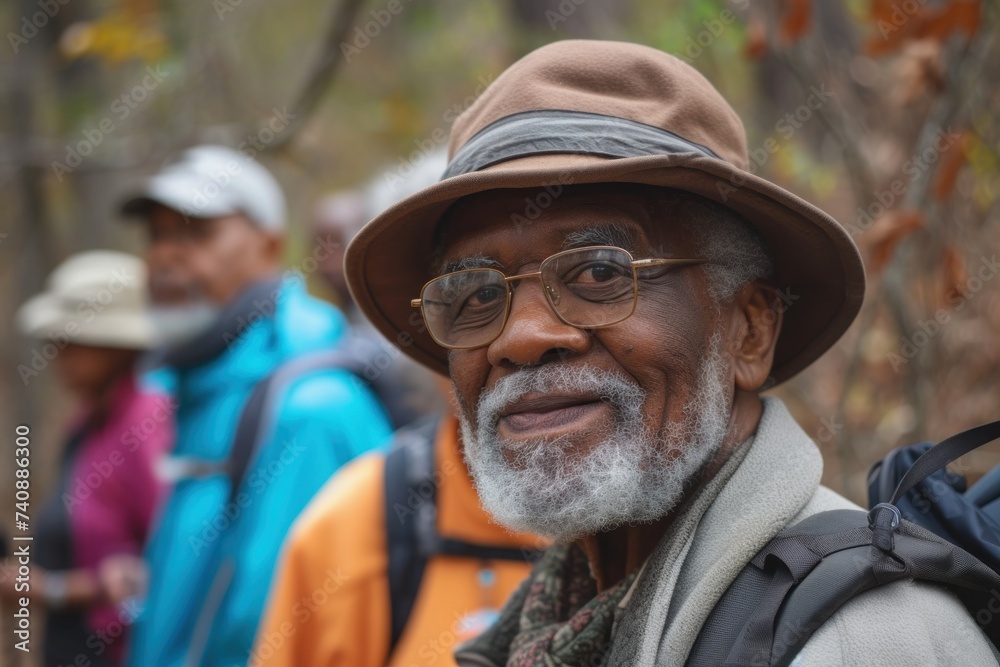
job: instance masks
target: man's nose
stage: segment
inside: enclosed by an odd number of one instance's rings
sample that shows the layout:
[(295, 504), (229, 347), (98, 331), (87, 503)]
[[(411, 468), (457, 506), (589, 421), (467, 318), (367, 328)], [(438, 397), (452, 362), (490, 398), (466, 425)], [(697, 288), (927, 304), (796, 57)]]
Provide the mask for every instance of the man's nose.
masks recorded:
[(146, 251), (146, 260), (151, 272), (156, 269), (171, 268), (182, 262), (184, 257), (179, 236), (175, 234), (164, 234), (151, 239)]
[(527, 278), (514, 288), (509, 316), (501, 334), (487, 349), (489, 363), (494, 366), (527, 366), (540, 364), (554, 357), (562, 358), (586, 353), (592, 343), (590, 334), (586, 331), (561, 321), (545, 297), (541, 280)]

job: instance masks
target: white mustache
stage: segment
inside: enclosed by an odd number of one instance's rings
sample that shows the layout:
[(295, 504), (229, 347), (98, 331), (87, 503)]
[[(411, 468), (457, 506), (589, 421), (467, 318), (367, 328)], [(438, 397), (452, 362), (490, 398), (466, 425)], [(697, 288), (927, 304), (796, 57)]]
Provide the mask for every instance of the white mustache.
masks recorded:
[(499, 380), (496, 385), (482, 394), (477, 407), (477, 417), (480, 428), (493, 429), (498, 422), (503, 411), (529, 393), (550, 393), (556, 391), (571, 393), (596, 393), (613, 407), (619, 417), (645, 400), (647, 394), (637, 383), (621, 373), (605, 370), (592, 365), (572, 366), (558, 364), (548, 364), (538, 367), (522, 369)]

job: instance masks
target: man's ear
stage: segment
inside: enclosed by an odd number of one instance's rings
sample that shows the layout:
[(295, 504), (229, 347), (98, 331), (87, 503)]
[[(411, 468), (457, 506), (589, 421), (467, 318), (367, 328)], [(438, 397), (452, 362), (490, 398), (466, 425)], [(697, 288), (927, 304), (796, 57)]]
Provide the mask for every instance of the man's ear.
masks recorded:
[(280, 267), (282, 263), (285, 246), (285, 241), (284, 236), (264, 232), (262, 241), (263, 245), (263, 254), (266, 261), (276, 267)]
[(757, 392), (766, 382), (772, 367), (775, 346), (781, 329), (783, 308), (780, 300), (772, 287), (762, 282), (752, 282), (737, 292), (733, 297), (730, 310), (730, 335), (735, 385), (739, 389), (750, 392)]

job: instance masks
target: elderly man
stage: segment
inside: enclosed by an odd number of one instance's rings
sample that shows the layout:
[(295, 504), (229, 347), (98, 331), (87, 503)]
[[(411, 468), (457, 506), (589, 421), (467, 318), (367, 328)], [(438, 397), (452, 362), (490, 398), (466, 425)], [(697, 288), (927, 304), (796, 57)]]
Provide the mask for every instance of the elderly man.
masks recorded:
[(159, 472), (174, 483), (146, 550), (150, 587), (130, 645), (129, 666), (246, 665), (284, 534), (313, 495), (341, 465), (387, 440), (391, 432), (384, 410), (368, 386), (329, 352), (341, 346), (348, 329), (340, 311), (308, 295), (300, 279), (281, 275), (281, 258), (286, 226), (286, 203), (279, 184), (263, 166), (241, 153), (221, 146), (198, 146), (181, 152), (123, 204), (123, 211), (143, 224), (150, 238), (146, 257), (156, 327), (167, 346), (165, 361), (177, 379), (177, 445)]
[[(746, 137), (737, 115), (702, 76), (677, 59), (647, 47), (611, 42), (565, 41), (542, 48), (513, 65), (454, 123), (450, 165), (442, 180), (371, 221), (346, 252), (347, 279), (360, 308), (409, 355), (451, 377), (460, 406), (464, 452), (484, 507), (506, 527), (549, 535), (558, 541), (506, 606), (497, 625), (455, 654), (460, 665), (684, 664), (714, 605), (747, 563), (779, 530), (823, 510), (856, 506), (821, 485), (821, 454), (779, 401), (759, 393), (801, 371), (832, 345), (852, 322), (864, 297), (864, 271), (853, 241), (829, 215), (748, 171)], [(994, 664), (989, 644), (959, 601), (941, 589), (907, 581), (884, 586), (851, 600), (815, 633), (796, 658), (804, 665)]]

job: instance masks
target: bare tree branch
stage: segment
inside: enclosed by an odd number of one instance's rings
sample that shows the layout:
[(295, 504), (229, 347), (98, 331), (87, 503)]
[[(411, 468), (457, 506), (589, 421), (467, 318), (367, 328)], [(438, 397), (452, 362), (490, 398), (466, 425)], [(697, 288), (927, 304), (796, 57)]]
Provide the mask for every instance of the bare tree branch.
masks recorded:
[(340, 45), (347, 39), (363, 0), (342, 0), (331, 22), (321, 55), (298, 98), (297, 102), (293, 105), (294, 118), (290, 118), (288, 126), (281, 136), (268, 146), (268, 150), (281, 151), (286, 148), (319, 104), (325, 91), (332, 83), (334, 74), (343, 59)]

